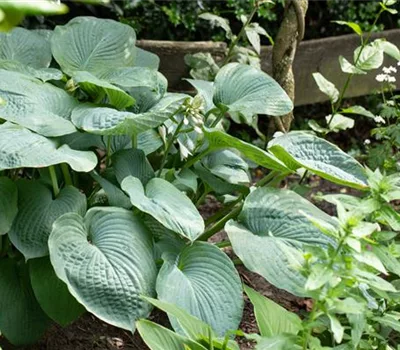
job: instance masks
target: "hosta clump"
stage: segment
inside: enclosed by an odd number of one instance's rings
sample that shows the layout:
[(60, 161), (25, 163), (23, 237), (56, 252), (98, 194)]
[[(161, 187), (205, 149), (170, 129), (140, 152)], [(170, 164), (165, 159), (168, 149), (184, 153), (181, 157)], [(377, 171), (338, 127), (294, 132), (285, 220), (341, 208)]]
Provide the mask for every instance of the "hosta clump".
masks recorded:
[[(136, 37), (132, 28), (116, 22), (81, 16), (52, 31), (30, 31), (19, 28), (1, 36), (0, 47), (0, 135), (0, 266), (0, 330), (13, 344), (25, 344), (37, 340), (52, 320), (64, 325), (73, 321), (86, 309), (104, 321), (133, 332), (137, 323), (141, 334), (148, 321), (137, 321), (148, 316), (156, 297), (162, 302), (173, 304), (189, 316), (211, 325), (213, 338), (218, 342), (232, 345), (226, 335), (239, 326), (243, 309), (243, 291), (239, 275), (231, 259), (215, 244), (206, 240), (225, 226), (234, 250), (248, 268), (259, 273), (270, 282), (299, 295), (307, 295), (300, 282), (304, 280), (300, 266), (305, 244), (316, 244), (323, 249), (336, 245), (335, 239), (327, 236), (323, 227), (313, 227), (312, 220), (323, 220), (330, 227), (335, 227), (335, 221), (295, 193), (272, 188), (274, 182), (303, 168), (331, 181), (364, 190), (369, 187), (363, 167), (355, 160), (330, 143), (311, 134), (299, 132), (276, 136), (265, 150), (229, 135), (221, 122), (224, 118), (254, 118), (258, 115), (285, 115), (294, 107), (280, 86), (268, 75), (255, 68), (235, 63), (228, 64), (219, 71), (214, 82), (190, 80), (199, 93), (196, 97), (167, 92), (167, 80), (158, 71), (158, 57), (135, 46)], [(198, 210), (207, 194), (212, 194), (221, 202), (222, 210), (205, 222)], [(271, 171), (256, 187), (250, 187), (249, 165), (254, 163)], [(185, 339), (185, 327), (175, 310), (165, 309), (180, 340)], [(276, 269), (285, 266), (278, 278)]]

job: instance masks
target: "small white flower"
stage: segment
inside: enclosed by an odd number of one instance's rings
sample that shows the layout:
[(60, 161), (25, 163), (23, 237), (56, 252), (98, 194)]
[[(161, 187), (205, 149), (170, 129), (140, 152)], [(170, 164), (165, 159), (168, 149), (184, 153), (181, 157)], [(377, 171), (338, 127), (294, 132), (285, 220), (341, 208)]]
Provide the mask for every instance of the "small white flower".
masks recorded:
[(386, 74), (379, 74), (376, 76), (376, 80), (379, 82), (384, 82), (386, 79)]
[(380, 123), (385, 124), (385, 120), (379, 115), (378, 115), (374, 117), (374, 120), (376, 123)]
[(368, 145), (372, 142), (368, 139), (365, 139), (364, 142), (365, 145)]
[(396, 82), (396, 78), (392, 76), (388, 76), (388, 80), (386, 80), (390, 83), (392, 83)]
[(398, 60), (397, 65), (400, 66), (400, 61), (399, 62)]
[(393, 100), (389, 100), (385, 103), (389, 106), (395, 106), (395, 102)]
[(391, 66), (387, 67), (383, 67), (382, 69), (385, 74), (389, 74), (393, 72), (393, 73), (397, 73), (397, 69), (395, 67)]

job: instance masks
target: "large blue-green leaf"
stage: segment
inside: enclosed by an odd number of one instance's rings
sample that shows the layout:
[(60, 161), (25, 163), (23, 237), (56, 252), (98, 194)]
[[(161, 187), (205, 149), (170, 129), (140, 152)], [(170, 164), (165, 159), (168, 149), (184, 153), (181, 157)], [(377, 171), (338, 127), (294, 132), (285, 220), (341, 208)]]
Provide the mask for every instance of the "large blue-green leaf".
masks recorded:
[(78, 71), (85, 71), (95, 74), (109, 69), (109, 67), (128, 67), (133, 65), (135, 57), (135, 46), (136, 36), (134, 30), (129, 26), (112, 20), (89, 17), (78, 17), (73, 19), (67, 24), (63, 26), (57, 26), (51, 39), (51, 46), (53, 55), (63, 71), (71, 76)]
[(35, 297), (30, 283), (28, 267), (24, 262), (9, 258), (1, 258), (0, 263), (0, 328), (2, 333), (13, 345), (23, 345), (35, 342), (40, 339), (46, 329), (50, 324), (50, 320), (40, 307)]
[(154, 288), (157, 270), (153, 257), (153, 249), (151, 236), (138, 217), (134, 216), (132, 212), (121, 208), (109, 207), (105, 208), (93, 208), (89, 210), (84, 218), (75, 213), (67, 213), (55, 221), (49, 241), (50, 259), (57, 275), (62, 281), (66, 283), (71, 294), (92, 313), (104, 321), (118, 327), (132, 331), (135, 329), (135, 321), (140, 318), (148, 316), (151, 306), (140, 297), (143, 296), (154, 296)]
[(129, 195), (132, 204), (141, 211), (150, 215), (158, 221), (165, 227), (193, 241), (204, 232), (204, 222), (200, 214), (190, 199), (173, 185), (167, 181), (159, 178), (154, 178), (149, 181), (145, 187), (139, 179), (130, 175), (124, 179), (121, 184), (122, 189)]
[(64, 76), (62, 72), (55, 68), (42, 68), (36, 69), (29, 66), (21, 63), (17, 61), (9, 60), (0, 60), (0, 68), (8, 71), (12, 71), (24, 74), (38, 79), (45, 82), (52, 80), (61, 80)]
[(13, 30), (7, 33), (0, 33), (0, 60), (9, 60), (16, 61), (34, 68), (45, 68), (49, 67), (52, 57), (50, 44), (46, 39), (34, 32), (21, 28), (14, 28)]
[(18, 213), (9, 232), (9, 237), (14, 246), (23, 254), (26, 260), (48, 255), (48, 239), (50, 235), (54, 221), (62, 215), (69, 212), (74, 212), (84, 216), (86, 209), (86, 196), (80, 192), (76, 187), (69, 186), (62, 189), (57, 198), (53, 199), (51, 190), (39, 182), (20, 179), (17, 183), (18, 191)]
[[(203, 242), (196, 242), (192, 245), (185, 247), (175, 259), (169, 259), (164, 262), (157, 279), (157, 293), (160, 300), (175, 304), (210, 325), (217, 335), (222, 336), (229, 330), (236, 330), (242, 317), (243, 305), (242, 288), (240, 278), (231, 260), (216, 246)], [(172, 316), (171, 323), (177, 331), (182, 331), (179, 322)]]
[(82, 71), (77, 71), (72, 77), (73, 81), (80, 86), (80, 88), (89, 94), (93, 100), (102, 100), (106, 95), (107, 99), (107, 103), (119, 109), (123, 109), (129, 107), (135, 103), (135, 99), (118, 87), (112, 84), (105, 80), (97, 78), (96, 76), (88, 72)]
[(74, 133), (76, 129), (70, 120), (72, 110), (77, 106), (77, 101), (66, 92), (48, 83), (45, 83), (32, 77), (17, 72), (7, 71), (0, 68), (0, 97), (6, 102), (0, 106), (0, 119), (4, 119), (18, 124), (45, 136), (59, 136)]
[(347, 154), (335, 145), (327, 141), (312, 134), (300, 131), (294, 131), (275, 138), (268, 144), (268, 149), (288, 167), (293, 170), (303, 167), (320, 176), (333, 182), (353, 187), (362, 189), (367, 187), (367, 180), (364, 168), (352, 157)]
[(290, 170), (279, 160), (272, 154), (254, 145), (247, 143), (228, 134), (220, 130), (216, 129), (205, 129), (204, 132), (209, 144), (209, 151), (221, 149), (227, 149), (231, 148), (235, 149), (241, 153), (244, 157), (268, 169), (277, 170), (283, 172), (290, 172)]
[(275, 80), (265, 73), (253, 67), (247, 65), (236, 63), (230, 63), (223, 67), (216, 76), (214, 84), (214, 94), (213, 101), (216, 106), (220, 106), (227, 107), (229, 112), (234, 112), (242, 114), (246, 117), (250, 117), (256, 114), (265, 114), (275, 116), (285, 115), (293, 109), (293, 103), (285, 92)]
[(37, 168), (41, 168), (61, 163), (68, 163), (74, 171), (90, 172), (97, 165), (97, 157), (93, 152), (77, 151), (73, 150), (67, 145), (58, 146), (54, 141), (50, 140), (43, 136), (34, 133), (29, 130), (17, 125), (8, 122), (0, 125), (0, 132), (1, 136), (0, 141), (0, 169), (11, 169), (27, 167)]
[(129, 176), (133, 176), (139, 179), (145, 186), (149, 180), (155, 176), (154, 171), (152, 168), (143, 151), (138, 149), (129, 149), (127, 150), (121, 150), (117, 152), (112, 155), (112, 159), (113, 169), (117, 180), (121, 184), (124, 179)]
[(46, 313), (51, 318), (64, 327), (74, 321), (85, 312), (85, 308), (80, 304), (76, 300), (69, 292), (66, 284), (59, 279), (56, 275), (49, 259), (49, 257), (44, 257), (42, 258), (34, 259), (29, 262), (30, 279), (35, 296), (41, 307)]
[(16, 186), (13, 181), (6, 177), (0, 177), (0, 236), (8, 233), (12, 225), (14, 219), (17, 214), (18, 210), (17, 201), (18, 195), (18, 191)]
[(336, 221), (299, 195), (291, 191), (272, 188), (258, 188), (246, 198), (242, 211), (236, 221), (232, 220), (228, 221), (225, 227), (231, 242), (234, 251), (248, 269), (259, 274), (279, 288), (284, 289), (296, 295), (303, 296), (307, 294), (304, 288), (306, 279), (298, 270), (304, 262), (302, 248), (304, 244), (326, 246), (335, 244), (333, 240), (320, 231), (309, 219), (312, 218), (332, 230), (336, 227)]
[(166, 94), (160, 101), (146, 112), (137, 114), (94, 105), (90, 104), (83, 104), (75, 108), (72, 114), (72, 121), (77, 127), (91, 133), (105, 135), (125, 135), (137, 134), (159, 126), (171, 117), (181, 106), (184, 101), (189, 96), (182, 94)]
[(135, 52), (136, 54), (134, 62), (134, 66), (139, 67), (144, 67), (153, 69), (158, 70), (160, 62), (160, 61), (159, 57), (155, 54), (151, 52), (145, 50), (138, 47), (137, 46)]

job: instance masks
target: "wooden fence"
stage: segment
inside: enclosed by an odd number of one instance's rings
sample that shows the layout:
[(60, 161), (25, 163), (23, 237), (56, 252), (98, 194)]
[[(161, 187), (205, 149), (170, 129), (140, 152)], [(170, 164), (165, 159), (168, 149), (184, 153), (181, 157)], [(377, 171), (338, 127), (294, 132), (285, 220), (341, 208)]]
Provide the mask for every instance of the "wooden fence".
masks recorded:
[[(359, 44), (359, 37), (355, 34), (305, 41), (299, 45), (293, 68), (296, 84), (296, 106), (326, 101), (326, 96), (319, 91), (312, 77), (312, 73), (317, 72), (321, 73), (340, 88), (346, 79), (346, 74), (341, 71), (338, 59), (340, 54), (352, 62), (353, 51)], [(189, 70), (184, 61), (184, 56), (189, 53), (204, 52), (209, 52), (218, 58), (223, 57), (226, 47), (226, 43), (202, 42), (185, 42), (138, 40), (138, 46), (155, 53), (159, 56), (161, 61), (160, 70), (168, 79), (171, 89), (185, 91), (190, 87), (181, 79), (189, 77)], [(364, 75), (354, 77), (346, 93), (346, 97), (355, 97), (369, 94), (379, 87), (374, 77), (380, 72), (376, 70)], [(396, 29), (374, 34), (372, 38), (385, 38), (400, 48), (400, 29)], [(272, 51), (270, 46), (264, 46), (261, 51), (262, 69), (271, 74), (271, 57)], [(395, 65), (394, 60), (386, 58), (385, 65)], [(398, 87), (400, 86), (400, 74)]]

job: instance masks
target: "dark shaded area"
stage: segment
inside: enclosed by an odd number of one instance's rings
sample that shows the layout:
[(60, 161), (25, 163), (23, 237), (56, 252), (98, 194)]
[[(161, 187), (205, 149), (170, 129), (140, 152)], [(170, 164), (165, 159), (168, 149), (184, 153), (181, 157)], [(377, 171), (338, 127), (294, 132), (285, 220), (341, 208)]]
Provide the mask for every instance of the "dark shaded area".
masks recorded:
[[(117, 0), (112, 0), (109, 5), (96, 6), (68, 1), (62, 1), (69, 6), (70, 10), (68, 14), (61, 16), (28, 18), (23, 25), (28, 28), (52, 28), (56, 25), (66, 23), (69, 19), (79, 16), (93, 16), (101, 18), (111, 18), (130, 25), (134, 28), (140, 39), (193, 41), (200, 40), (224, 40), (224, 33), (221, 29), (210, 26), (208, 22), (197, 17), (204, 12), (211, 12), (219, 15), (229, 20), (234, 33), (238, 33), (242, 25), (240, 16), (251, 12), (254, 0)], [(306, 27), (305, 40), (352, 33), (350, 28), (332, 23), (333, 19), (357, 22), (366, 31), (371, 30), (371, 25), (379, 8), (379, 1), (338, 0), (328, 0), (326, 1), (310, 1), (306, 19)], [(275, 4), (264, 4), (255, 17), (255, 22), (259, 22), (273, 37), (276, 35), (284, 9), (283, 0), (277, 0)], [(378, 26), (373, 29), (378, 30), (398, 28), (400, 24), (400, 18), (384, 13)], [(267, 38), (263, 38), (263, 43), (268, 44)], [(393, 7), (400, 10), (399, 3)]]

